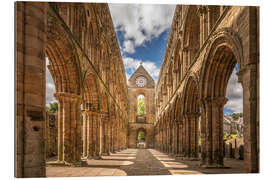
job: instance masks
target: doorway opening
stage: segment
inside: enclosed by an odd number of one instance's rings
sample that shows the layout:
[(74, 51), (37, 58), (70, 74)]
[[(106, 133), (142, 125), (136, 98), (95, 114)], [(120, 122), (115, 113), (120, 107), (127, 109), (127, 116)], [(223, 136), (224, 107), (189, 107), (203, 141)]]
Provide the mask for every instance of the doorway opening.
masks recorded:
[(137, 135), (137, 147), (140, 148), (146, 148), (146, 131), (143, 129), (139, 129)]

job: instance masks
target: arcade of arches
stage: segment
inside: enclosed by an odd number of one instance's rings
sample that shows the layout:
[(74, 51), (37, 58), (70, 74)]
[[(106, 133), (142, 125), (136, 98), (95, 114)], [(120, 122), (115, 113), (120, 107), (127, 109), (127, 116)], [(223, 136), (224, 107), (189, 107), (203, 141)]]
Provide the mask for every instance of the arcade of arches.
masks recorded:
[[(238, 79), (243, 88), (244, 150), (244, 161), (246, 172), (259, 172), (259, 11), (258, 7), (208, 6), (199, 6), (177, 5), (175, 11), (168, 41), (157, 84), (155, 85), (153, 80), (141, 65), (127, 83), (124, 66), (109, 10), (108, 4), (84, 3), (60, 3), (16, 2), (16, 177), (46, 177), (45, 148), (45, 121), (46, 117), (45, 104), (45, 74), (46, 68), (45, 58), (49, 59), (49, 69), (54, 81), (56, 89), (55, 97), (58, 101), (57, 128), (57, 162), (68, 165), (72, 164), (80, 166), (83, 158), (95, 158), (131, 147), (137, 148), (138, 130), (144, 132), (146, 146), (177, 156), (199, 160), (202, 167), (222, 167), (224, 163), (223, 130), (223, 108), (226, 103), (226, 89), (229, 78), (236, 64), (239, 66)], [(141, 93), (145, 98), (145, 104), (144, 115), (138, 116), (136, 107), (137, 98)], [(142, 82), (147, 84), (135, 84), (137, 76), (143, 76)], [(199, 135), (202, 140), (199, 144)]]

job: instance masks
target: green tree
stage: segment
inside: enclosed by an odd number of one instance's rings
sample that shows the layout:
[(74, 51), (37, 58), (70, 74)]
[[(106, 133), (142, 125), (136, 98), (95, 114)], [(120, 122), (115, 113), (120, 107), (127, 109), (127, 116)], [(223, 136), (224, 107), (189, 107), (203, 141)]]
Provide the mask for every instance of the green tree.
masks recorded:
[(234, 120), (236, 120), (240, 117), (243, 117), (243, 113), (233, 113), (232, 116)]
[(143, 131), (140, 131), (138, 134), (138, 140), (140, 141), (144, 141), (145, 139), (145, 135)]
[(138, 98), (138, 114), (140, 115), (144, 115), (145, 113), (145, 97), (142, 95), (141, 94)]
[(58, 110), (58, 103), (56, 102), (52, 103), (50, 103), (48, 108), (47, 106), (47, 112), (54, 113), (56, 113)]

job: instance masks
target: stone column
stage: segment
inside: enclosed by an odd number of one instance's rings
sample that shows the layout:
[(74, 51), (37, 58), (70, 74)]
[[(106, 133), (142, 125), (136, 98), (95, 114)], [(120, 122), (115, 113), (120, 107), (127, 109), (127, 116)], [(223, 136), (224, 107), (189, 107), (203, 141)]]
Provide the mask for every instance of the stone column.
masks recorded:
[(212, 151), (213, 153), (212, 158), (213, 156), (213, 161), (214, 165), (219, 166), (224, 166), (223, 160), (224, 154), (224, 147), (223, 142), (224, 144), (223, 137), (223, 108), (227, 101), (227, 99), (223, 97), (219, 98), (214, 98), (212, 104), (212, 143), (213, 147)]
[(87, 157), (88, 155), (88, 148), (87, 150), (88, 146), (88, 137), (89, 139), (88, 132), (89, 132), (88, 125), (88, 120), (90, 119), (88, 119), (86, 111), (84, 109), (83, 114), (83, 157)]
[(258, 107), (259, 105), (258, 100), (259, 102), (258, 82), (257, 65), (255, 62), (254, 64), (246, 65), (246, 67), (241, 70), (238, 74), (239, 80), (242, 84), (243, 88), (243, 110), (244, 132), (244, 159), (245, 167), (248, 172), (259, 172), (259, 147), (258, 149), (259, 134), (258, 130), (259, 116)]
[(193, 112), (195, 113), (190, 113), (188, 116), (190, 123), (190, 150), (191, 152), (190, 157), (195, 158), (195, 159), (198, 158), (198, 121), (199, 113)]
[(161, 143), (162, 141), (161, 146), (161, 151), (164, 152), (164, 125), (162, 125), (161, 130)]
[(190, 153), (191, 149), (190, 144), (190, 122), (191, 124), (190, 120), (190, 116), (186, 113), (185, 115), (184, 113), (184, 125), (185, 133), (184, 131), (185, 137), (185, 155), (186, 157), (190, 157)]
[(195, 154), (196, 158), (199, 158), (199, 132), (200, 134), (199, 125), (199, 121), (200, 113), (199, 113), (195, 115)]
[(115, 151), (119, 151), (119, 119), (118, 112), (116, 112), (116, 116), (115, 127), (115, 131), (114, 138), (115, 136), (114, 143)]
[(169, 137), (170, 139), (169, 130), (169, 124), (167, 121), (166, 132), (166, 153), (169, 153)]
[(202, 143), (201, 162), (201, 166), (206, 167), (211, 164), (212, 164), (212, 125), (211, 121), (208, 120), (211, 119), (211, 114), (212, 106), (211, 102), (209, 98), (206, 98), (202, 100), (202, 121), (201, 125)]
[(160, 140), (159, 148), (160, 146), (160, 151), (163, 151), (163, 134), (162, 127), (160, 124), (160, 130), (159, 128), (160, 136), (159, 134), (160, 139), (159, 142)]
[(104, 139), (105, 131), (104, 133), (105, 129), (105, 123), (103, 118), (103, 114), (100, 114), (99, 123), (100, 128), (99, 129), (99, 143), (100, 141), (99, 146), (99, 155), (102, 156), (105, 151), (105, 144)]
[[(158, 128), (158, 143), (157, 142), (158, 150), (160, 150), (161, 151), (161, 146), (162, 146), (162, 139), (161, 139), (161, 125), (159, 124), (159, 128)], [(161, 123), (161, 122), (158, 122)], [(160, 121), (160, 120), (159, 120)]]
[(178, 126), (178, 129), (177, 127), (178, 133), (177, 132), (178, 136), (177, 134), (178, 137), (178, 148), (177, 155), (180, 156), (182, 155), (183, 149), (182, 132), (183, 132), (182, 123), (183, 122), (179, 121), (177, 122)]
[(63, 142), (63, 131), (64, 127), (63, 116), (63, 107), (64, 101), (63, 103), (63, 98), (59, 96), (56, 97), (56, 98), (58, 101), (58, 139), (57, 137), (58, 141), (58, 161), (61, 162), (64, 160), (63, 153), (64, 153), (63, 148), (64, 147)]
[(165, 152), (166, 143), (165, 139), (166, 135), (166, 128), (165, 124), (163, 124), (162, 129), (162, 151)]
[(205, 165), (207, 160), (206, 155), (206, 116), (205, 118), (206, 114), (206, 104), (203, 98), (201, 101), (201, 121), (200, 125), (201, 133), (201, 164), (199, 165), (203, 166)]
[(178, 155), (179, 153), (179, 123), (176, 119), (175, 128), (175, 140), (176, 138), (175, 143), (176, 143), (175, 146), (175, 154)]
[(56, 93), (55, 95), (56, 99), (58, 99), (60, 105), (59, 106), (60, 108), (58, 114), (59, 118), (58, 125), (58, 161), (62, 163), (69, 164), (80, 163), (81, 155), (80, 156), (81, 150), (81, 135), (80, 122), (81, 120), (79, 115), (78, 117), (79, 105), (79, 96), (75, 94), (65, 93)]
[(88, 121), (87, 127), (88, 131), (87, 129), (87, 141), (88, 139), (87, 146), (87, 158), (89, 159), (93, 157), (94, 155), (94, 151), (93, 136), (93, 120), (96, 113), (91, 111), (86, 111), (87, 113), (87, 123)]
[(79, 164), (81, 163), (82, 147), (82, 126), (81, 122), (82, 118), (81, 113), (81, 99), (80, 97), (76, 97), (75, 99), (74, 106), (74, 110), (75, 112), (73, 117), (74, 117), (73, 129), (74, 131), (76, 143), (75, 144), (74, 150), (75, 156), (74, 154), (75, 161), (78, 165)]
[(101, 119), (100, 114), (99, 112), (96, 116), (96, 127), (95, 125), (96, 129), (96, 146), (95, 157), (96, 159), (100, 159), (100, 157), (101, 153), (100, 155), (101, 149), (101, 143), (102, 143), (100, 138), (101, 132), (102, 131), (101, 128)]
[(202, 121), (201, 125), (202, 141), (202, 166), (207, 167), (222, 167), (223, 165), (223, 155), (224, 157), (223, 150), (223, 107), (227, 100), (227, 99), (223, 97), (220, 97), (216, 98), (206, 98), (203, 100), (202, 111)]
[(183, 144), (182, 149), (182, 155), (185, 156), (186, 154), (186, 148), (187, 150), (186, 141), (186, 119), (184, 115), (183, 114), (182, 129), (181, 127), (182, 131), (182, 146)]
[(106, 124), (105, 128), (106, 142), (105, 154), (108, 155), (110, 155), (111, 147), (110, 148), (111, 140), (111, 134), (110, 130), (111, 132), (110, 124), (111, 122), (108, 118)]
[(170, 121), (168, 124), (168, 154), (171, 154), (172, 138), (172, 136), (171, 133), (172, 135), (171, 123)]
[(94, 115), (93, 113), (92, 120), (92, 134), (93, 150), (93, 157), (96, 158), (99, 156), (98, 152), (97, 143), (98, 145), (97, 140), (97, 135), (99, 131), (98, 130), (98, 124), (97, 126), (98, 120), (98, 115), (96, 112)]
[(173, 130), (172, 137), (173, 141), (172, 146), (172, 153), (175, 154), (176, 154), (176, 130), (175, 121), (173, 124)]
[(190, 143), (189, 141), (190, 145), (190, 157), (193, 158), (194, 158), (195, 154), (195, 128), (194, 130), (195, 124), (195, 119), (193, 114), (191, 113), (190, 113), (186, 116), (188, 116), (188, 120), (190, 127), (189, 126), (189, 131), (190, 139), (189, 137)]
[(160, 146), (159, 140), (160, 136), (159, 138), (159, 128), (158, 126), (156, 133), (156, 138), (155, 145), (155, 149), (159, 150), (159, 144)]
[(63, 102), (63, 120), (62, 118), (63, 124), (63, 151), (64, 149), (63, 157), (63, 161), (66, 163), (71, 163), (72, 159), (71, 138), (71, 100), (69, 97), (65, 96), (64, 95)]
[(116, 152), (117, 150), (117, 118), (115, 118), (115, 120), (113, 130), (113, 152)]
[(104, 147), (103, 151), (104, 149), (103, 153), (102, 151), (103, 155), (109, 155), (110, 149), (109, 144), (110, 146), (110, 137), (109, 139), (110, 134), (109, 121), (110, 123), (109, 118), (109, 114), (107, 113), (103, 113), (102, 122), (103, 120), (103, 135), (104, 133), (103, 138)]
[(113, 114), (111, 114), (110, 119), (111, 120), (110, 127), (111, 131), (110, 129), (110, 140), (111, 138), (110, 143), (111, 141), (110, 145), (110, 149), (112, 153), (115, 153), (115, 135), (114, 137), (115, 131), (115, 115)]

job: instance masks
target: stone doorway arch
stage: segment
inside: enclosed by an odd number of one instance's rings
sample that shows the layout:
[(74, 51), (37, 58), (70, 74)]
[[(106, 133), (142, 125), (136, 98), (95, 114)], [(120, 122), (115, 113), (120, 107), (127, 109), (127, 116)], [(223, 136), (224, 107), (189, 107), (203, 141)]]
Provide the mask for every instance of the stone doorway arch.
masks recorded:
[[(136, 142), (137, 148), (147, 148), (147, 143), (148, 145), (147, 141), (148, 142), (147, 136), (147, 132), (145, 128), (139, 128), (136, 133)], [(140, 141), (139, 138), (139, 134), (141, 131), (144, 135), (144, 141)]]

